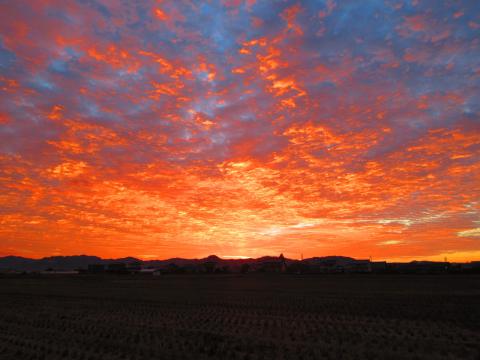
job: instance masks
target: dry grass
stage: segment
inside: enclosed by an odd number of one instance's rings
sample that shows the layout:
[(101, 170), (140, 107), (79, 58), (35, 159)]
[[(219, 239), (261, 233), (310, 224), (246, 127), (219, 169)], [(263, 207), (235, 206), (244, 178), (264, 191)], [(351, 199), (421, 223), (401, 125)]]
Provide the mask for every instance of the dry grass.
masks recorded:
[(244, 276), (168, 276), (156, 278), (120, 276), (34, 277), (0, 278), (0, 359), (252, 359), (461, 359), (479, 359), (480, 352), (480, 276), (351, 275), (331, 276), (248, 275)]

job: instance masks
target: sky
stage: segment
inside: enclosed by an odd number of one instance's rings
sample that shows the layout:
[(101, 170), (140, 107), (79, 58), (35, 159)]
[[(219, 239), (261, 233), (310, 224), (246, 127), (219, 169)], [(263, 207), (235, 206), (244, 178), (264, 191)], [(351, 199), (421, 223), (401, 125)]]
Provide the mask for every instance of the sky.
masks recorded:
[(245, 0), (203, 1), (105, 0), (0, 0), (0, 254), (32, 257), (83, 254), (111, 257), (134, 256), (144, 259), (217, 255), (223, 257), (283, 255), (292, 258), (335, 255), (392, 260), (422, 259), (460, 261), (480, 260), (480, 2), (473, 0), (336, 0), (275, 1)]

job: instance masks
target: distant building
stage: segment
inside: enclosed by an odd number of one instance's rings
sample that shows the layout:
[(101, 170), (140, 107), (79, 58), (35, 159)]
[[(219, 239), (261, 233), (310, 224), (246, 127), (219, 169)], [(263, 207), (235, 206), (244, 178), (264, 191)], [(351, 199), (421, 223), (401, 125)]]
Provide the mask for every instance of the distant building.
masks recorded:
[(142, 270), (142, 264), (139, 262), (131, 262), (127, 264), (126, 265), (126, 269), (130, 272), (138, 272)]
[(143, 268), (138, 271), (139, 274), (148, 274), (152, 275), (155, 271), (158, 271), (158, 269), (152, 268)]
[(349, 263), (345, 264), (345, 270), (346, 272), (357, 273), (369, 273), (372, 271), (371, 264), (370, 260), (366, 259), (368, 260), (355, 260)]
[(387, 262), (385, 261), (374, 261), (376, 262), (371, 262), (371, 268), (372, 272), (384, 272), (387, 268)]
[(286, 261), (282, 253), (278, 258), (270, 258), (273, 260), (263, 261), (256, 265), (256, 270), (260, 272), (277, 273), (285, 273), (287, 270), (287, 266)]
[(128, 272), (127, 267), (125, 263), (112, 263), (107, 265), (107, 271), (113, 273), (126, 273)]
[(162, 274), (161, 270), (159, 269), (155, 269), (152, 273), (153, 276), (161, 276)]
[(88, 265), (88, 272), (91, 273), (96, 274), (105, 272), (105, 265), (101, 264), (92, 264)]
[(456, 268), (460, 270), (459, 271), (466, 273), (480, 273), (480, 261), (471, 261), (473, 262), (456, 264)]
[(388, 272), (401, 273), (407, 273), (426, 274), (439, 273), (448, 271), (448, 263), (441, 262), (423, 261), (413, 261), (408, 263), (391, 263), (387, 264), (387, 268)]
[(0, 269), (0, 275), (15, 275), (27, 273), (24, 271), (8, 269)]
[(77, 270), (58, 270), (48, 269), (44, 271), (39, 272), (41, 273), (39, 274), (48, 275), (72, 275), (79, 274), (79, 271)]
[(330, 257), (318, 258), (313, 258), (308, 260), (304, 265), (308, 267), (308, 272), (313, 273), (368, 273), (372, 272), (372, 262), (368, 259), (363, 259), (359, 260), (351, 258), (339, 256), (328, 256)]

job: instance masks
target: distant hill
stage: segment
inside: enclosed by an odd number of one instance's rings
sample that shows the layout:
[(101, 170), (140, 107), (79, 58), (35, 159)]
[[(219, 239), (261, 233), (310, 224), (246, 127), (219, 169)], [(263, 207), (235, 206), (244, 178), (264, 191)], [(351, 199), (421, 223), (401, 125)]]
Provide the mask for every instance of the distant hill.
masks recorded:
[[(230, 266), (235, 265), (240, 266), (244, 264), (255, 264), (274, 261), (278, 261), (278, 257), (267, 256), (256, 259), (249, 258), (247, 259), (223, 259), (215, 255), (211, 255), (205, 258), (197, 259), (174, 258), (163, 260), (142, 260), (131, 257), (112, 259), (104, 259), (94, 256), (80, 255), (74, 256), (59, 256), (47, 257), (40, 259), (31, 259), (22, 257), (12, 256), (0, 257), (0, 270), (31, 271), (42, 271), (47, 269), (64, 270), (87, 269), (88, 265), (97, 264), (125, 263), (127, 264), (138, 263), (146, 267), (160, 267), (172, 264), (182, 267), (187, 266), (194, 266), (206, 263), (214, 263), (218, 266)], [(285, 259), (289, 264), (298, 260)]]
[(11, 256), (0, 258), (0, 270), (32, 271), (42, 271), (48, 269), (64, 270), (85, 269), (91, 264), (106, 264), (114, 262), (139, 262), (140, 260), (134, 258), (114, 259), (103, 259), (95, 256), (81, 255), (77, 255), (75, 256), (59, 256), (47, 257), (40, 259), (33, 259)]
[[(0, 257), (0, 271), (24, 271), (28, 272), (43, 271), (49, 269), (71, 271), (69, 270), (87, 269), (89, 265), (99, 264), (104, 265), (116, 263), (121, 263), (138, 267), (138, 265), (144, 268), (166, 268), (205, 269), (221, 269), (225, 267), (238, 270), (246, 265), (251, 269), (271, 269), (283, 261), (292, 271), (306, 271), (315, 272), (338, 268), (351, 269), (360, 266), (371, 266), (371, 269), (386, 269), (386, 262), (378, 262), (374, 263), (367, 260), (361, 260), (343, 256), (335, 256), (315, 257), (299, 260), (269, 256), (265, 256), (258, 258), (236, 259), (223, 259), (213, 254), (204, 258), (196, 259), (174, 258), (162, 260), (142, 260), (132, 257), (113, 259), (103, 259), (97, 256), (77, 255), (75, 256), (55, 256), (38, 259), (32, 259), (15, 256)], [(414, 261), (407, 263), (388, 263), (388, 268), (393, 271), (401, 271), (436, 268), (445, 269), (446, 264), (442, 262), (420, 261)], [(467, 266), (476, 268), (480, 266), (480, 262), (471, 262)]]

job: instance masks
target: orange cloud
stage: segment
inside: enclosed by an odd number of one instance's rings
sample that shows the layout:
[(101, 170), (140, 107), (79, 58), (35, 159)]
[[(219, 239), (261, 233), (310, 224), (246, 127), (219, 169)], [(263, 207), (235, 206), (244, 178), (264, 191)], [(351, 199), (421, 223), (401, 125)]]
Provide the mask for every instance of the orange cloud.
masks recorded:
[(163, 10), (159, 8), (155, 8), (154, 11), (155, 16), (160, 20), (164, 21), (167, 20), (168, 17), (167, 16)]
[(474, 259), (478, 254), (478, 223), (480, 183), (478, 120), (478, 43), (472, 6), (437, 3), (434, 10), (420, 2), (408, 6), (377, 1), (356, 6), (338, 1), (299, 3), (240, 1), (214, 2), (147, 2), (138, 8), (126, 2), (64, 2), (34, 1), (26, 8), (20, 1), (1, 2), (0, 87), (0, 255), (46, 256), (53, 254), (89, 253), (106, 257), (139, 256), (165, 258), (173, 256), (200, 257), (214, 253), (236, 257), (283, 253), (289, 257), (329, 255), (333, 254), (380, 259)]

